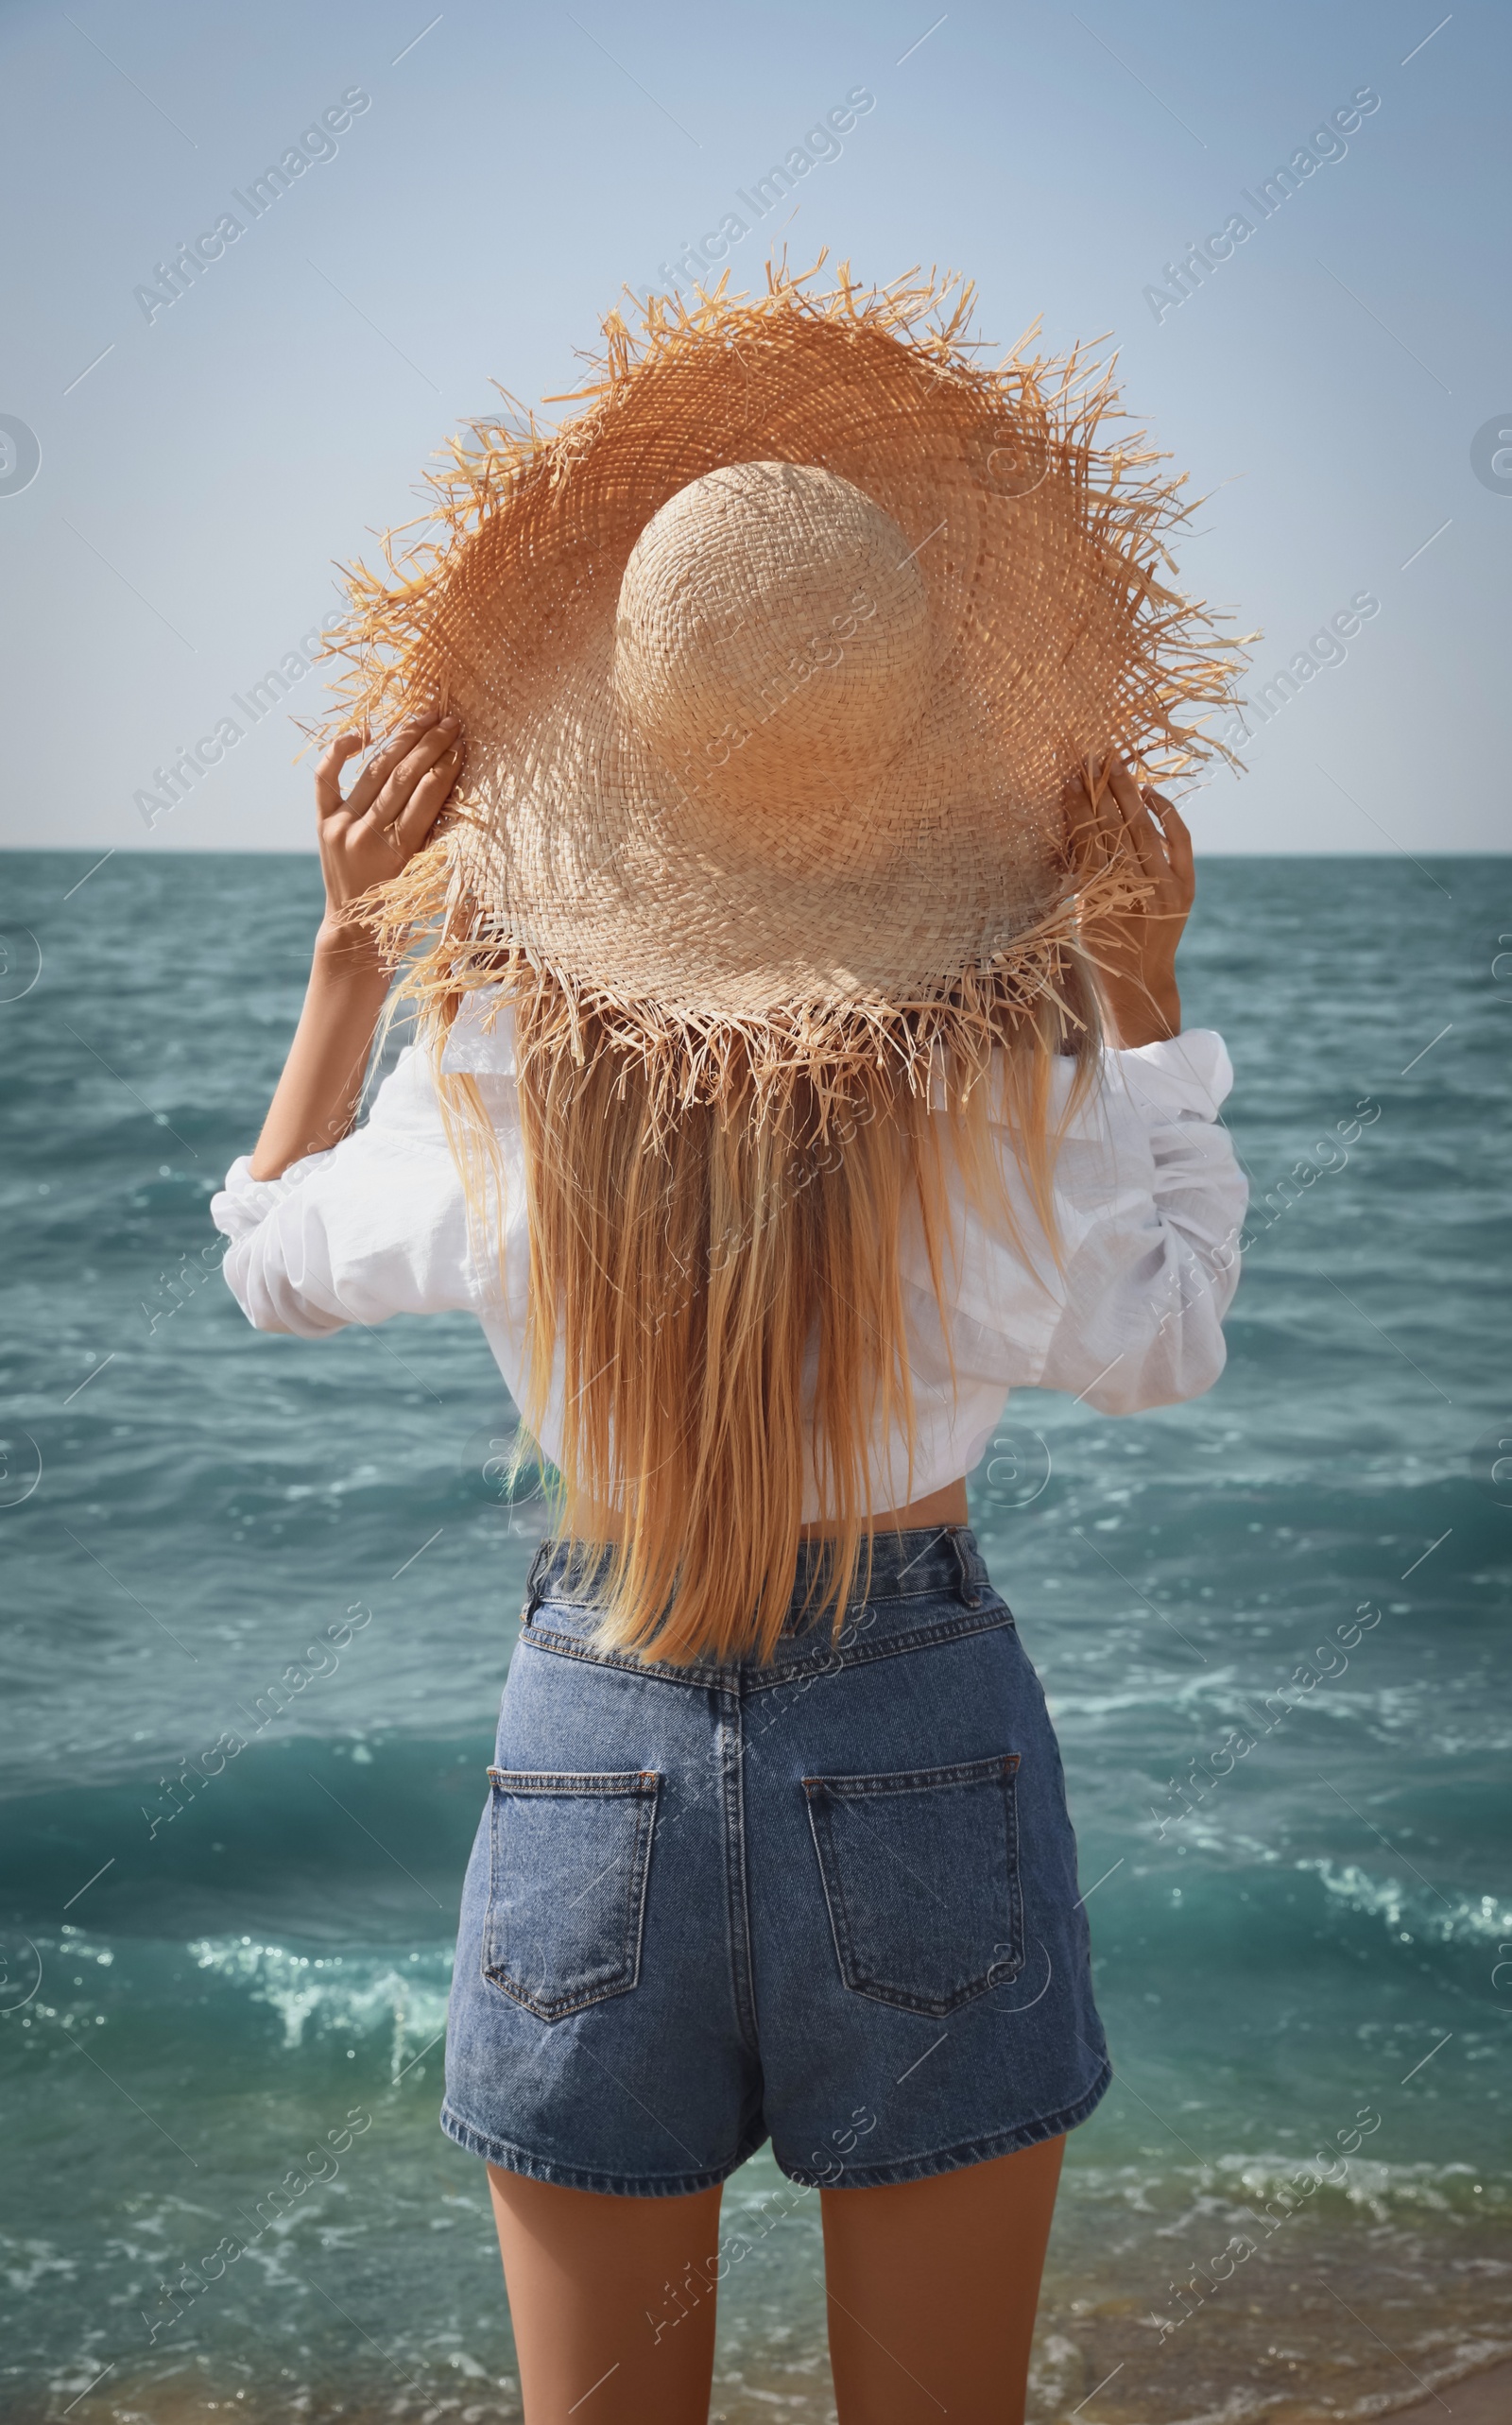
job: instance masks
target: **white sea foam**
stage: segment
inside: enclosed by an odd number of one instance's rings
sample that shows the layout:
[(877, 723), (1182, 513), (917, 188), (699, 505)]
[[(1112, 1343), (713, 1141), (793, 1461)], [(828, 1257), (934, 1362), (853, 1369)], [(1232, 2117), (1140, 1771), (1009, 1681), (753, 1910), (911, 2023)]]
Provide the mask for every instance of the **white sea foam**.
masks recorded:
[[(1162, 2217), (1152, 2236), (1158, 2239), (1182, 2236), (1197, 2222), (1223, 2220), (1228, 2228), (1288, 2193), (1295, 2201), (1299, 2176), (1316, 2177), (1322, 2167), (1310, 2152), (1269, 2150), (1223, 2153), (1203, 2163), (1163, 2167), (1158, 2176), (1139, 2165), (1106, 2166), (1080, 2164), (1067, 2174), (1067, 2189), (1074, 2201), (1119, 2203), (1139, 2213)], [(1352, 2209), (1378, 2222), (1421, 2215), (1506, 2210), (1505, 2190), (1496, 2185), (1486, 2210), (1476, 2197), (1476, 2183), (1490, 2186), (1497, 2176), (1460, 2159), (1438, 2163), (1377, 2160), (1361, 2152), (1345, 2156), (1320, 2145), (1320, 2155), (1339, 2170), (1336, 2177), (1322, 2176), (1307, 2204), (1318, 2210)]]
[(1398, 1878), (1377, 1878), (1355, 1864), (1336, 1865), (1326, 1859), (1298, 1860), (1295, 1866), (1316, 1874), (1329, 1896), (1396, 1929), (1407, 1924), (1416, 1937), (1442, 1943), (1457, 1942), (1494, 1945), (1512, 1938), (1512, 1906), (1494, 1895), (1447, 1894), (1420, 1880), (1412, 1885)]
[(396, 2072), (410, 2053), (444, 2030), (452, 1963), (449, 1952), (413, 1952), (402, 1959), (387, 1953), (352, 1952), (320, 1956), (302, 1955), (275, 1943), (241, 1936), (194, 1940), (188, 1950), (199, 1968), (248, 1992), (250, 2001), (269, 2005), (283, 2021), (285, 2048), (299, 2048), (307, 2031), (368, 2038), (388, 2027), (394, 2032)]

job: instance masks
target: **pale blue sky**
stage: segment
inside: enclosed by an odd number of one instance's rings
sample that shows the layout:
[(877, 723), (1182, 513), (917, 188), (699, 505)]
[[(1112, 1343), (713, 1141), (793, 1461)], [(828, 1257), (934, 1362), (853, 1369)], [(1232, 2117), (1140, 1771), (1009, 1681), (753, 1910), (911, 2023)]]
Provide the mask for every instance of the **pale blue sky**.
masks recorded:
[[(1111, 332), (1130, 403), (1211, 499), (1181, 567), (1187, 583), (1263, 631), (1252, 688), (1314, 643), (1314, 672), (1261, 730), (1246, 780), (1219, 779), (1192, 801), (1204, 850), (1485, 850), (1506, 846), (1505, 564), (1512, 492), (1475, 476), (1475, 434), (1512, 407), (1501, 182), (1512, 13), (1496, 1), (1362, 0), (1043, 5), (698, 8), (370, 5), (14, 5), (0, 23), (0, 148), (8, 187), (0, 412), (37, 434), (43, 462), (27, 487), (0, 495), (9, 770), (0, 840), (93, 851), (304, 848), (309, 782), (282, 710), (251, 724), (232, 704), (335, 606), (333, 566), (413, 512), (423, 461), (459, 422), (490, 407), (493, 379), (526, 400), (568, 387), (622, 282), (644, 285), (858, 87), (875, 100), (827, 158), (733, 249), (738, 284), (759, 276), (771, 230), (800, 257), (827, 245), (868, 281), (936, 261), (978, 280), (981, 333), (1006, 345), (1039, 314), (1053, 345)], [(245, 735), (149, 833), (132, 795), (228, 714)], [(368, 103), (260, 217), (232, 198), (354, 91)], [(133, 291), (228, 211), (245, 232), (150, 322)], [(1175, 307), (1143, 291), (1237, 213), (1254, 229)], [(1310, 141), (1325, 157), (1267, 216), (1246, 198)], [(1363, 111), (1340, 145), (1328, 121)]]

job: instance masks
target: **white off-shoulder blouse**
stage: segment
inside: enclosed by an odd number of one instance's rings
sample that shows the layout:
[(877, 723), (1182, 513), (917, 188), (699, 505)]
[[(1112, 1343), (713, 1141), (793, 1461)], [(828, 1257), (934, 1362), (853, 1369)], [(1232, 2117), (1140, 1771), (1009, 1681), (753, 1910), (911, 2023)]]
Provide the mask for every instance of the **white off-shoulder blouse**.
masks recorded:
[[(1056, 1169), (1059, 1265), (1022, 1190), (1008, 1135), (1002, 1145), (1020, 1232), (1018, 1245), (991, 1232), (957, 1196), (944, 1325), (919, 1240), (902, 1241), (917, 1440), (911, 1471), (903, 1441), (878, 1436), (871, 1453), (872, 1505), (879, 1509), (922, 1496), (970, 1471), (988, 1446), (1011, 1390), (1038, 1386), (1065, 1392), (1109, 1415), (1194, 1399), (1212, 1385), (1226, 1362), (1221, 1322), (1235, 1289), (1247, 1188), (1217, 1114), (1233, 1078), (1220, 1036), (1196, 1028), (1167, 1041), (1106, 1055), (1100, 1083), (1067, 1131)], [(502, 1240), (471, 1241), (461, 1180), (443, 1126), (428, 1054), (411, 1046), (376, 1092), (366, 1123), (335, 1146), (257, 1181), (241, 1157), (210, 1207), (214, 1223), (231, 1241), (222, 1270), (246, 1316), (258, 1330), (314, 1337), (403, 1315), (465, 1310), (476, 1316), (513, 1398), (523, 1400), (528, 1247), (510, 1017), (484, 994), (464, 1006), (447, 1042), (441, 1068), (474, 1075), (498, 1136), (505, 1179)], [(555, 1374), (540, 1447), (554, 1460), (560, 1445), (560, 1369)]]

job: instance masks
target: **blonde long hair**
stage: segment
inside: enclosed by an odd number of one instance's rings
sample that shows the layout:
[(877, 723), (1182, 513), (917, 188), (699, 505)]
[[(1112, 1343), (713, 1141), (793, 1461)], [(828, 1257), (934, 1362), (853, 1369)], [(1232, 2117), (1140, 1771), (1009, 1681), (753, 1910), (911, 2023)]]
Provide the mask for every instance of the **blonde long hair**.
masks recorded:
[[(1085, 937), (1147, 893), (1134, 869), (1086, 869), (1072, 839), (1054, 868), (1050, 777), (1114, 746), (1146, 771), (1175, 774), (1227, 748), (1199, 724), (1232, 697), (1239, 645), (1172, 583), (1171, 542), (1194, 510), (1140, 434), (1120, 429), (1110, 364), (1032, 355), (1029, 336), (990, 370), (968, 332), (971, 289), (912, 272), (880, 289), (819, 284), (770, 262), (765, 294), (648, 298), (638, 332), (614, 313), (575, 414), (555, 432), (494, 416), (456, 439), (431, 476), (423, 535), (349, 575), (350, 614), (329, 648), (347, 662), (333, 723), (387, 731), (420, 703), (456, 707), (475, 765), (440, 832), (362, 912), (389, 949), (419, 953), (404, 987), (438, 1053), (466, 994), (499, 988), (514, 1008), (531, 1266), (525, 1422), (539, 1433), (561, 1398), (559, 1529), (574, 1542), (615, 1537), (603, 1634), (621, 1647), (677, 1660), (769, 1651), (789, 1606), (806, 1501), (833, 1530), (814, 1608), (840, 1615), (875, 1515), (869, 1455), (879, 1436), (915, 1444), (903, 1255), (947, 1298), (960, 1195), (1001, 1229), (1022, 1203), (1054, 1241), (1055, 1056), (1076, 1062), (1067, 1117), (1092, 1073), (1100, 1039)], [(713, 470), (770, 461), (860, 481), (875, 508), (926, 535), (904, 559), (932, 592), (957, 687), (1002, 746), (990, 793), (1007, 819), (995, 834), (985, 792), (968, 819), (980, 884), (964, 908), (948, 884), (897, 961), (868, 959), (865, 920), (830, 937), (814, 916), (789, 996), (767, 981), (788, 964), (775, 920), (757, 937), (738, 932), (751, 891), (702, 902), (699, 981), (686, 984), (658, 821), (674, 808), (686, 891), (732, 727), (704, 740), (696, 783), (669, 767), (610, 824), (578, 720), (591, 695), (601, 753), (628, 712), (593, 689), (632, 551), (661, 508)], [(504, 1170), (475, 1082), (438, 1077), (479, 1233), (491, 1227)], [(799, 825), (775, 777), (759, 797), (783, 843), (779, 898), (794, 903)], [(908, 862), (879, 833), (859, 858), (883, 886)], [(799, 878), (804, 908), (824, 907), (824, 849)], [(641, 943), (627, 958), (613, 922), (631, 915)], [(736, 859), (758, 840), (730, 810)], [(942, 832), (906, 815), (899, 835)], [(644, 861), (621, 846), (644, 827)]]
[[(872, 1446), (894, 1432), (907, 1446), (910, 1497), (915, 1420), (907, 1351), (902, 1247), (913, 1221), (943, 1314), (955, 1248), (946, 1188), (953, 1169), (971, 1208), (1011, 1235), (1015, 1217), (1002, 1130), (1008, 1131), (1023, 1195), (1055, 1251), (1054, 1163), (1061, 1133), (1091, 1080), (1100, 1045), (1095, 991), (1077, 948), (1058, 944), (1050, 981), (1030, 1001), (987, 980), (967, 1017), (897, 1016), (878, 1049), (845, 1067), (796, 1075), (774, 1096), (754, 1060), (735, 1056), (714, 1087), (667, 1109), (664, 1085), (617, 1028), (535, 971), (511, 984), (530, 1259), (525, 1431), (540, 1436), (556, 1382), (561, 1400), (557, 1536), (583, 1547), (613, 1539), (599, 1637), (609, 1646), (671, 1662), (769, 1656), (791, 1605), (806, 1499), (820, 1505), (833, 1542), (810, 1599), (837, 1625), (870, 1549)], [(476, 1233), (502, 1239), (503, 1173), (494, 1130), (474, 1078), (438, 1076)], [(437, 1060), (460, 996), (430, 1004)], [(1056, 1055), (1072, 1056), (1073, 1084), (1054, 1108)]]

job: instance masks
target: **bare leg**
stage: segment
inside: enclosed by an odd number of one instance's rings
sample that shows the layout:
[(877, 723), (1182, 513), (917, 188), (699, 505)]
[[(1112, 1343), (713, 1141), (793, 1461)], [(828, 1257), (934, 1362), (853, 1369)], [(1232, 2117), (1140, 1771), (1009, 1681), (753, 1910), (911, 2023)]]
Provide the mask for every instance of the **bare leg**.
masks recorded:
[(678, 2197), (646, 2198), (603, 2195), (535, 2181), (491, 2165), (488, 2167), (519, 2362), (526, 2425), (706, 2425), (713, 2374), (720, 2188)]
[(1001, 2158), (909, 2184), (821, 2192), (831, 2353), (840, 2425), (931, 2425), (945, 2416), (978, 2425), (1022, 2425), (1027, 2370), (1041, 2273), (1064, 2148), (1064, 2137)]

